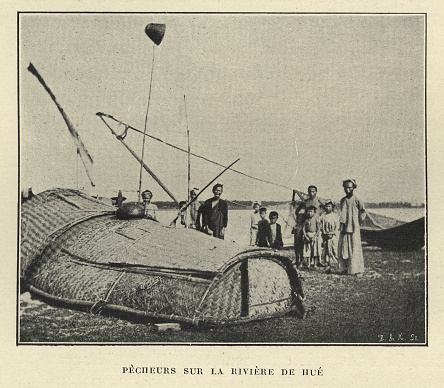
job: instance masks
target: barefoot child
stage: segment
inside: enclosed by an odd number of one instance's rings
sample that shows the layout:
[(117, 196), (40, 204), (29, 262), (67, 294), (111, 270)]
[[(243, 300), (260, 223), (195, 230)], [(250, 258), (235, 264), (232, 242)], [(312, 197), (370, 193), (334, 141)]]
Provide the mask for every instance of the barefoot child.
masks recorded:
[(306, 208), (306, 217), (303, 228), (303, 237), (304, 241), (303, 256), (305, 263), (308, 261), (308, 265), (312, 267), (316, 266), (321, 266), (319, 262), (319, 256), (321, 251), (320, 246), (320, 228), (319, 221), (315, 215), (316, 207), (312, 205)]
[(304, 245), (303, 232), (303, 228), (305, 220), (305, 211), (303, 208), (300, 212), (295, 212), (295, 219), (296, 223), (291, 232), (294, 236), (294, 241), (295, 261), (296, 267), (300, 267), (302, 263), (303, 257), (303, 249)]
[(283, 242), (282, 238), (281, 225), (277, 223), (278, 215), (279, 214), (275, 211), (271, 211), (269, 216), (270, 222), (269, 229), (270, 227), (270, 236), (271, 238), (270, 243), (270, 247), (274, 249), (278, 249), (279, 250), (283, 248)]
[(324, 204), (325, 213), (320, 217), (320, 225), (322, 237), (322, 256), (321, 260), (323, 264), (327, 266), (327, 272), (331, 272), (331, 265), (337, 264), (338, 241), (339, 235), (339, 225), (340, 227), (339, 217), (333, 210), (333, 203), (331, 200), (327, 200)]

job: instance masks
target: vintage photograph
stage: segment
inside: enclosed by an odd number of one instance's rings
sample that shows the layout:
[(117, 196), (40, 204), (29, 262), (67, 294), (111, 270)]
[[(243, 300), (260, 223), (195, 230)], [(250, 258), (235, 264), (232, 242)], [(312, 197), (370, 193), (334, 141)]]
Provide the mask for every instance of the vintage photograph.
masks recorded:
[(19, 212), (17, 344), (240, 344), (424, 346), (428, 344), (427, 307), (426, 52), (426, 14), (302, 13), (127, 13), (18, 12)]

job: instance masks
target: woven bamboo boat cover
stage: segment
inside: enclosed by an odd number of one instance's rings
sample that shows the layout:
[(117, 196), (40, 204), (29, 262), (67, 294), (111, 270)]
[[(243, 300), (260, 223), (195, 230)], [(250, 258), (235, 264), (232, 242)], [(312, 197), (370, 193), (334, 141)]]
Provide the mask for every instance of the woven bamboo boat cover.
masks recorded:
[(286, 312), (293, 308), (303, 294), (296, 272), (289, 262), (288, 258), (272, 250), (248, 248), (238, 244), (214, 238), (190, 229), (169, 228), (149, 219), (120, 220), (115, 216), (115, 208), (77, 191), (59, 189), (41, 193), (23, 204), (21, 220), (21, 278), (34, 291), (48, 298), (98, 309), (114, 309), (130, 313), (138, 313), (167, 319), (203, 322), (227, 323), (265, 317)]

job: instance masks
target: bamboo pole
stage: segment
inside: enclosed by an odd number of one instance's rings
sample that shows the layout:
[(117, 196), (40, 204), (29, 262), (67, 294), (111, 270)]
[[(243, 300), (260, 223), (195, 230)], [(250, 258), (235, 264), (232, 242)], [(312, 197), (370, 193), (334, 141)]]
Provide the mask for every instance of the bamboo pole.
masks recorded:
[(87, 175), (90, 181), (91, 186), (95, 186), (92, 179), (92, 175), (89, 164), (93, 165), (93, 160), (82, 141), (77, 131), (74, 127), (53, 93), (47, 85), (32, 63), (30, 63), (28, 67), (28, 71), (36, 77), (45, 90), (50, 96), (63, 118), (66, 124), (74, 142), (77, 148), (77, 152), (81, 159), (85, 169)]
[(139, 184), (139, 190), (138, 201), (141, 202), (141, 193), (142, 181), (143, 163), (145, 147), (146, 136), (147, 126), (148, 115), (149, 111), (151, 94), (154, 65), (155, 53), (155, 45), (153, 45), (153, 55), (151, 71), (150, 82), (148, 99), (146, 115), (145, 120), (143, 141), (142, 144), (142, 150), (140, 167)]
[[(190, 188), (191, 172), (190, 159), (191, 155), (190, 152), (190, 136), (189, 129), (187, 113), (186, 100), (185, 94), (184, 96), (185, 115), (186, 121), (187, 136), (188, 150), (187, 154), (188, 156), (188, 169), (187, 190), (187, 202), (190, 202)], [(188, 228), (188, 223), (190, 219), (190, 213), (188, 208), (186, 214), (185, 219), (186, 225)]]
[(179, 202), (175, 197), (162, 182), (154, 173), (142, 160), (125, 142), (108, 124), (103, 118), (103, 113), (99, 112), (95, 115), (98, 115), (105, 124), (110, 130), (115, 137), (123, 144), (132, 155), (143, 167), (161, 187), (173, 200), (178, 206)]

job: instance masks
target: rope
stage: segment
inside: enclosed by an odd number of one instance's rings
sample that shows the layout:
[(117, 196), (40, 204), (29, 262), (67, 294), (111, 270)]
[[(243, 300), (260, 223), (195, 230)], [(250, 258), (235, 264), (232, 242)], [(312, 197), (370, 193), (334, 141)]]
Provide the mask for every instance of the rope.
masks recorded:
[[(122, 125), (131, 129), (136, 132), (140, 133), (150, 138), (182, 152), (188, 153), (188, 151), (165, 141), (161, 139), (143, 132), (143, 131), (124, 123), (110, 115), (99, 112), (98, 111), (97, 115), (107, 117)], [(229, 168), (232, 171), (239, 174), (254, 180), (273, 185), (281, 187), (286, 189), (293, 190), (293, 188), (274, 182), (255, 177), (235, 169)], [(226, 168), (227, 166), (219, 163), (197, 154), (190, 152), (190, 155), (201, 159), (213, 164)]]

